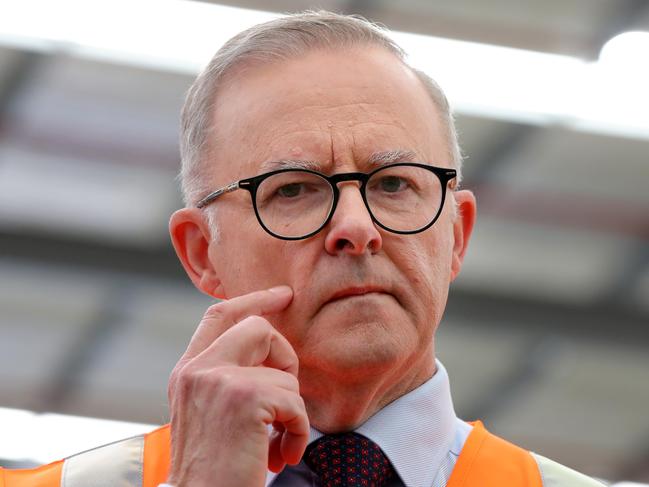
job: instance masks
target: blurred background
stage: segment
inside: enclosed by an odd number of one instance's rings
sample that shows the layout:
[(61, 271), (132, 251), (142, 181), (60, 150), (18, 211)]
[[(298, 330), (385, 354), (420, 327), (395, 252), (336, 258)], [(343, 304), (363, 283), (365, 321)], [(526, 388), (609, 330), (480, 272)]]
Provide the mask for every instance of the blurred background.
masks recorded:
[(476, 191), (480, 215), (462, 275), (454, 284), (436, 347), (449, 372), (457, 413), (466, 420), (481, 418), (492, 432), (586, 473), (613, 481), (649, 482), (649, 100), (646, 88), (649, 84), (649, 2), (645, 0), (453, 0), (375, 0), (235, 0), (217, 3), (173, 1), (13, 1), (0, 5), (0, 466), (30, 466), (138, 432), (168, 421), (165, 383), (210, 300), (193, 289), (174, 256), (166, 230), (169, 214), (182, 205), (176, 179), (178, 116), (185, 92), (198, 71), (225, 40), (243, 28), (281, 13), (317, 8), (362, 15), (389, 27), (419, 66), (443, 84), (456, 110), (460, 141), (466, 155), (463, 185)]

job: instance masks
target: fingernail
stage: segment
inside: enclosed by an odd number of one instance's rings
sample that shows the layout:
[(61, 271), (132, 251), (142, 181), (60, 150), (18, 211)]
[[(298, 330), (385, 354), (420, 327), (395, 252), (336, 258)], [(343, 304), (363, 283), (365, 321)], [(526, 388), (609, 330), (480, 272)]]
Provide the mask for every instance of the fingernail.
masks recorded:
[(287, 294), (292, 293), (292, 288), (286, 285), (280, 285), (282, 286), (277, 286), (269, 289), (270, 292), (283, 296)]

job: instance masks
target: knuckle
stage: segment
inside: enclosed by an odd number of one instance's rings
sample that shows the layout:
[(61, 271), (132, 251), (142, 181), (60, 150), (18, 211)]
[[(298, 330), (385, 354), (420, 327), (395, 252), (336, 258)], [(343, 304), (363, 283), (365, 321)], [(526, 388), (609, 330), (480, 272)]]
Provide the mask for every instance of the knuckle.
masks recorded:
[(237, 381), (236, 383), (230, 382), (223, 392), (224, 398), (234, 407), (240, 407), (243, 405), (252, 403), (256, 401), (259, 395), (258, 388), (253, 383), (245, 381)]
[(263, 317), (258, 315), (250, 315), (240, 322), (241, 325), (254, 328), (258, 330), (266, 330), (270, 331), (271, 327), (270, 323)]
[(215, 396), (221, 385), (222, 377), (217, 373), (188, 364), (177, 371), (172, 372), (172, 378), (170, 381), (168, 392), (170, 405), (173, 410), (176, 405), (192, 402), (196, 404), (201, 403), (207, 398)]
[(300, 385), (299, 383), (299, 379), (295, 376), (293, 374), (289, 374), (287, 373), (288, 380), (292, 389), (297, 392), (299, 392)]
[(221, 319), (227, 317), (227, 304), (224, 300), (214, 304), (208, 307), (204, 316), (206, 318)]
[(169, 378), (168, 385), (168, 396), (170, 399), (175, 396), (180, 382), (183, 375), (183, 371), (187, 364), (187, 363), (181, 360), (176, 365), (172, 371)]
[(169, 390), (169, 402), (172, 421), (174, 417), (200, 412), (218, 418), (222, 425), (234, 424), (239, 428), (249, 428), (254, 424), (259, 425), (260, 421), (267, 419), (268, 414), (263, 406), (268, 400), (258, 380), (247, 369), (237, 366), (201, 367), (195, 363), (189, 363), (182, 367), (177, 367), (172, 373)]
[(195, 367), (187, 364), (185, 367), (173, 372), (174, 376), (173, 385), (174, 392), (182, 394), (193, 395), (201, 393), (208, 393), (215, 397), (219, 397), (235, 404), (253, 399), (258, 393), (255, 384), (247, 380), (238, 373), (239, 367), (228, 367), (224, 366), (215, 368), (206, 369)]
[(171, 373), (174, 375), (174, 384), (176, 388), (186, 392), (190, 392), (197, 387), (201, 387), (204, 382), (208, 382), (211, 374), (207, 374), (199, 367), (191, 363), (189, 363)]
[(245, 411), (249, 410), (252, 405), (253, 408), (260, 403), (260, 394), (258, 388), (254, 382), (242, 378), (240, 374), (225, 372), (211, 378), (210, 391), (211, 400), (220, 405), (223, 411), (236, 412), (238, 416), (245, 416)]
[(248, 316), (243, 320), (247, 323), (255, 324), (256, 325), (260, 323), (265, 321), (265, 319), (264, 318), (260, 316), (255, 314), (252, 314)]
[(185, 366), (174, 369), (171, 375), (170, 382), (170, 393), (173, 389), (173, 392), (178, 393), (182, 391), (184, 392), (188, 390), (189, 386), (193, 385), (194, 379), (194, 375), (191, 371), (189, 365), (185, 365)]

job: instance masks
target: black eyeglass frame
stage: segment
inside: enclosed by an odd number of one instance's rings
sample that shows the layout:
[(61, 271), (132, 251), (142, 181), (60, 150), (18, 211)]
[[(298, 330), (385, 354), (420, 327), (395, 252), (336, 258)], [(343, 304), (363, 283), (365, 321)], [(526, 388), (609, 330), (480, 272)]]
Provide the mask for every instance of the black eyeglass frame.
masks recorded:
[[(197, 203), (197, 208), (204, 208), (222, 195), (240, 189), (245, 189), (250, 193), (255, 214), (259, 223), (265, 231), (274, 237), (284, 240), (299, 240), (306, 239), (320, 232), (330, 221), (337, 207), (339, 196), (338, 182), (355, 181), (360, 181), (359, 190), (366, 208), (373, 222), (385, 230), (397, 234), (415, 234), (424, 231), (432, 226), (439, 217), (444, 206), (448, 183), (457, 176), (457, 170), (438, 167), (420, 163), (403, 162), (382, 166), (368, 173), (357, 172), (341, 173), (328, 176), (314, 170), (299, 168), (286, 168), (272, 171), (237, 181), (214, 191), (206, 196)], [(257, 189), (264, 180), (272, 176), (287, 172), (303, 172), (320, 176), (328, 182), (332, 188), (333, 198), (329, 213), (322, 224), (315, 230), (303, 236), (295, 237), (282, 236), (271, 231), (264, 223), (258, 211), (256, 199)], [(380, 222), (374, 215), (367, 201), (366, 190), (367, 182), (375, 174), (386, 169), (400, 166), (406, 166), (422, 168), (434, 173), (439, 178), (442, 188), (441, 201), (437, 213), (428, 224), (418, 229), (403, 231), (391, 229)]]

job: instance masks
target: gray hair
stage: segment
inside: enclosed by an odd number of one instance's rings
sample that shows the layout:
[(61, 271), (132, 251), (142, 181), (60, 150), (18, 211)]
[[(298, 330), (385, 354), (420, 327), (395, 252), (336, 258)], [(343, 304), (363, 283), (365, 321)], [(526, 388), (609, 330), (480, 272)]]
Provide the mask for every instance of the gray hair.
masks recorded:
[(342, 15), (324, 11), (311, 11), (278, 18), (252, 27), (234, 36), (221, 47), (189, 89), (181, 115), (180, 151), (181, 157), (181, 169), (180, 176), (184, 203), (193, 206), (207, 193), (215, 188), (206, 187), (203, 168), (208, 139), (212, 139), (216, 129), (211, 122), (217, 92), (236, 68), (246, 63), (267, 63), (294, 58), (319, 48), (341, 49), (361, 45), (377, 46), (386, 49), (412, 70), (423, 84), (439, 112), (440, 120), (445, 128), (450, 157), (458, 172), (457, 183), (461, 178), (461, 165), (462, 159), (453, 117), (445, 94), (436, 82), (426, 74), (407, 65), (405, 52), (387, 35), (385, 30), (361, 17)]

